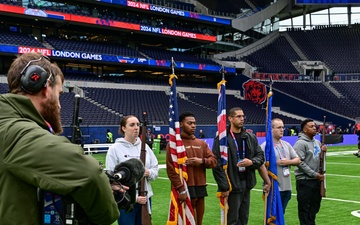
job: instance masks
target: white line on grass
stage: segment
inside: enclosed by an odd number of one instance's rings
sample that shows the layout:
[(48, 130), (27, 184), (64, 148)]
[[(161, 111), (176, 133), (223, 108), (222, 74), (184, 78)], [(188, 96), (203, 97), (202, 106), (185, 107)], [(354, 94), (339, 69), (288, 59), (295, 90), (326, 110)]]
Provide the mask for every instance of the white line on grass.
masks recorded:
[(326, 156), (331, 156), (346, 155), (351, 154), (357, 151), (358, 150), (353, 150), (351, 151), (342, 151), (332, 152), (328, 152), (327, 151)]
[(351, 214), (356, 217), (359, 217), (360, 219), (360, 210), (355, 210), (357, 211), (352, 211)]
[(327, 166), (328, 164), (341, 165), (356, 166), (360, 166), (360, 163), (345, 163), (331, 162), (326, 162)]
[[(340, 202), (344, 202), (351, 203), (360, 204), (360, 201), (348, 200), (334, 198), (330, 198), (327, 197), (323, 198), (323, 200), (327, 200)], [(168, 178), (166, 177), (158, 177), (158, 179), (168, 180)], [(217, 186), (217, 184), (211, 183), (207, 183), (207, 185), (213, 186)], [(260, 189), (255, 189), (255, 188), (251, 190), (261, 192), (264, 190)], [(293, 194), (291, 195), (296, 196), (296, 194)]]
[(360, 176), (345, 175), (337, 174), (327, 174), (326, 172), (326, 176), (336, 176), (341, 177), (356, 178), (360, 178)]

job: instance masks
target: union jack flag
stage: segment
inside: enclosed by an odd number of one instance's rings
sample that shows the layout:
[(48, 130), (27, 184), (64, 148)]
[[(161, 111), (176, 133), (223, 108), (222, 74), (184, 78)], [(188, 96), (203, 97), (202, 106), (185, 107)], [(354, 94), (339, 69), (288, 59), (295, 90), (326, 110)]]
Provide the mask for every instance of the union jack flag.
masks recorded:
[[(187, 170), (185, 163), (187, 159), (186, 151), (183, 144), (182, 140), (180, 136), (180, 124), (179, 122), (177, 97), (176, 88), (176, 78), (177, 78), (175, 74), (171, 74), (169, 82), (171, 86), (170, 94), (169, 109), (169, 127), (170, 141), (169, 139), (170, 152), (174, 166), (176, 171), (179, 175), (181, 180), (182, 180), (186, 190), (187, 190), (186, 182), (188, 177)], [(179, 194), (176, 189), (172, 187), (170, 203), (170, 208), (168, 218), (167, 225), (195, 225), (194, 212), (192, 207), (189, 193), (187, 191), (187, 198), (183, 208), (178, 199)]]
[[(219, 92), (218, 103), (217, 122), (218, 130), (218, 135), (220, 147), (220, 153), (222, 164), (226, 174), (227, 175), (228, 152), (227, 145), (226, 119), (226, 89), (225, 82), (227, 82), (223, 79), (222, 81), (218, 83), (218, 88)], [(221, 192), (217, 192), (217, 196), (220, 200), (220, 207), (221, 225), (226, 225), (226, 221), (228, 206), (224, 198), (222, 197)], [(231, 185), (229, 181), (230, 189), (231, 191)]]

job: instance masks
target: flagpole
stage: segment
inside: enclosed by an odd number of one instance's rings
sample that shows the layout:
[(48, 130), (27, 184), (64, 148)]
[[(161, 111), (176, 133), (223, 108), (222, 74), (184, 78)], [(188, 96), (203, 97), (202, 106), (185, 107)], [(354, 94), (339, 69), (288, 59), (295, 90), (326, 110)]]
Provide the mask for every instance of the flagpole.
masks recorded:
[[(183, 225), (186, 225), (186, 219), (185, 206), (185, 202), (183, 202), (181, 203), (182, 211), (182, 215)], [(183, 164), (179, 165), (179, 174), (181, 183), (184, 184), (184, 181), (182, 167), (182, 165)], [(174, 60), (172, 56), (171, 58), (171, 64), (172, 74), (175, 75), (175, 71), (174, 69), (176, 65), (175, 61)]]
[(222, 66), (220, 70), (220, 71), (222, 75), (222, 80), (225, 80), (225, 69), (223, 65)]
[(264, 202), (265, 202), (264, 209), (264, 225), (268, 224), (267, 223), (266, 219), (267, 217), (267, 203), (268, 193), (265, 193), (265, 197)]
[[(217, 85), (217, 89), (219, 90), (218, 109), (218, 116), (217, 120), (218, 126), (218, 135), (220, 147), (220, 155), (222, 159), (222, 165), (228, 180), (229, 181), (227, 173), (227, 150), (226, 145), (227, 147), (226, 130), (226, 103), (225, 82), (226, 84), (225, 75), (225, 71), (223, 64), (218, 72), (222, 74), (222, 79)], [(228, 220), (227, 216), (229, 209), (228, 201), (228, 197), (222, 197), (222, 193), (218, 191), (217, 196), (219, 198), (220, 202), (220, 211), (221, 219), (220, 224), (223, 225), (227, 225), (227, 220)], [(230, 188), (229, 191), (231, 191), (231, 184), (229, 183)]]
[[(224, 200), (224, 224), (227, 225), (227, 216), (229, 208), (228, 201), (228, 197), (225, 197)], [(225, 82), (225, 69), (223, 64), (220, 70), (222, 75), (222, 81)]]
[[(264, 208), (264, 225), (267, 225), (267, 205), (268, 197), (269, 193), (266, 193), (265, 191)], [(270, 96), (269, 94), (270, 97), (272, 94), (272, 86), (274, 82), (270, 76), (269, 91)], [(267, 132), (269, 128), (268, 125), (268, 114), (269, 116), (268, 109), (269, 109), (267, 105), (267, 109), (266, 114), (267, 112), (266, 119), (266, 132)], [(268, 105), (269, 98), (268, 96), (267, 103)], [(267, 170), (268, 172), (268, 169)]]

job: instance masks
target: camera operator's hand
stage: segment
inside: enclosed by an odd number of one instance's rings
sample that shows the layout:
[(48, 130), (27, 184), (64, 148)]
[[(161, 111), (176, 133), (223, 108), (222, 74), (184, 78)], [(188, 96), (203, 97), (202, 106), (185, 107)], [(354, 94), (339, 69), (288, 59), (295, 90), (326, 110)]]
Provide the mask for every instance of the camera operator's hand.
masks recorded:
[(111, 184), (112, 190), (115, 191), (121, 192), (124, 193), (128, 190), (129, 190), (129, 187), (124, 185), (120, 185), (116, 183), (112, 183), (114, 184)]
[(148, 199), (144, 196), (138, 196), (137, 201), (136, 202), (140, 204), (146, 204), (147, 200)]

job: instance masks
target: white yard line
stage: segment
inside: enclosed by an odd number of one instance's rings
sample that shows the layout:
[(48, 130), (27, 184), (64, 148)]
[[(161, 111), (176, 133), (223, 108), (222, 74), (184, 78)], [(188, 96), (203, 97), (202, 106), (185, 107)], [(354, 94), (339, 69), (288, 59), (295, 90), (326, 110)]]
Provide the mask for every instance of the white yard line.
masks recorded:
[[(355, 166), (360, 166), (360, 163), (344, 163), (332, 162), (326, 162), (327, 166), (329, 164), (340, 165)], [(360, 162), (360, 158), (359, 161)]]
[(332, 152), (328, 152), (327, 151), (326, 156), (332, 156), (345, 155), (352, 154), (356, 152), (358, 150), (352, 150), (350, 151), (342, 151)]
[[(335, 201), (340, 202), (344, 202), (351, 203), (360, 204), (360, 201), (348, 200), (333, 198), (329, 198), (326, 197), (322, 199), (324, 200)], [(168, 180), (168, 178), (166, 177), (159, 177), (156, 179)], [(212, 186), (217, 186), (216, 184), (212, 183), (207, 183), (207, 185)], [(263, 191), (260, 189), (255, 189), (255, 188), (251, 190), (261, 192)], [(293, 194), (291, 195), (296, 196), (296, 194)]]

